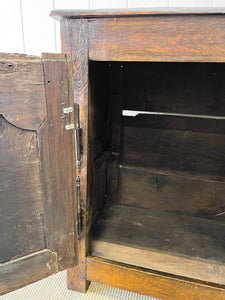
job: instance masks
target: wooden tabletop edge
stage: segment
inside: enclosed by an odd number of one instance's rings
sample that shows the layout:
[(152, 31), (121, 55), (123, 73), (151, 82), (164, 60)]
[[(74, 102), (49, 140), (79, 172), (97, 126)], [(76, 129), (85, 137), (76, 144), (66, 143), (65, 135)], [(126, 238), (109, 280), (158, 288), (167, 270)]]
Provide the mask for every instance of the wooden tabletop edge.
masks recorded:
[(158, 15), (191, 14), (202, 14), (200, 15), (209, 14), (225, 14), (225, 7), (205, 8), (207, 7), (199, 8), (184, 8), (168, 7), (163, 8), (152, 7), (154, 8), (132, 9), (75, 9), (59, 9), (50, 11), (50, 16), (58, 20), (65, 18), (95, 18), (118, 17), (130, 17), (145, 16)]

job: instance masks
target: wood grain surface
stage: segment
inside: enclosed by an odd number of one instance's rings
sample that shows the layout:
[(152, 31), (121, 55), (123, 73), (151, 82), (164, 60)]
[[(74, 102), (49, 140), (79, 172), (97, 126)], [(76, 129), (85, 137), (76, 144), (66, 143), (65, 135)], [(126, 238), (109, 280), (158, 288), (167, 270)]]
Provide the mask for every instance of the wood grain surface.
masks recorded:
[(43, 54), (43, 61), (45, 77), (46, 97), (47, 101), (48, 117), (42, 125), (38, 132), (40, 137), (40, 145), (42, 182), (44, 189), (44, 202), (46, 226), (46, 245), (48, 249), (57, 253), (59, 262), (59, 268), (63, 269), (75, 264), (77, 257), (77, 252), (75, 240), (77, 234), (76, 227), (76, 216), (75, 209), (76, 205), (74, 197), (75, 193), (75, 169), (76, 163), (75, 159), (74, 130), (66, 130), (64, 125), (74, 123), (74, 112), (69, 114), (62, 120), (63, 108), (73, 106), (72, 74), (71, 57), (66, 55), (61, 56), (50, 54)]
[[(17, 67), (12, 82), (24, 91), (23, 97), (15, 88), (11, 88), (10, 76), (6, 79), (4, 73), (0, 75), (5, 85), (5, 93), (1, 100), (8, 111), (7, 120), (1, 114), (0, 119), (0, 149), (1, 153), (0, 160), (0, 197), (1, 201), (0, 214), (0, 274), (3, 284), (0, 293), (6, 292), (20, 287), (49, 275), (58, 271), (76, 265), (78, 258), (78, 253), (76, 241), (77, 236), (75, 207), (76, 203), (74, 198), (76, 173), (74, 130), (66, 131), (65, 124), (74, 123), (74, 113), (63, 116), (63, 107), (73, 107), (72, 61), (70, 55), (60, 54), (44, 54), (42, 60), (38, 59), (38, 70), (35, 66), (37, 59), (24, 56), (8, 55), (4, 54), (4, 71), (10, 69), (12, 58)], [(12, 120), (19, 115), (16, 125), (27, 129), (18, 128), (7, 121)], [(33, 106), (20, 111), (19, 107), (24, 105), (29, 106), (30, 99)], [(43, 91), (43, 99), (39, 98), (38, 87)], [(12, 96), (12, 103), (7, 100), (7, 93)], [(35, 121), (37, 116), (42, 116), (43, 120)], [(44, 103), (44, 110), (40, 104)], [(13, 106), (10, 110), (9, 103)], [(39, 78), (37, 83), (35, 77)], [(28, 65), (28, 69), (23, 67)], [(30, 130), (33, 126), (35, 130)]]
[(112, 261), (90, 256), (91, 257), (87, 257), (87, 279), (93, 281), (115, 287), (132, 291), (138, 293), (168, 300), (194, 300), (204, 298), (211, 300), (216, 300), (214, 299), (223, 300), (225, 297), (225, 290), (220, 287), (209, 286), (205, 284), (197, 282), (188, 281), (183, 278), (177, 278), (173, 276), (158, 274), (145, 269), (138, 268), (133, 266), (122, 264)]
[(57, 272), (58, 270), (58, 264), (57, 257), (56, 253), (50, 251), (46, 249), (43, 250), (7, 263), (0, 265), (0, 272), (1, 276), (0, 285), (0, 294), (4, 294), (20, 287), (24, 286), (24, 283), (29, 284), (36, 281), (46, 277)]
[(225, 20), (222, 15), (214, 16), (216, 15), (204, 16), (195, 15), (173, 16), (169, 15), (167, 16), (151, 16), (147, 17), (123, 18), (92, 19), (89, 23), (89, 57), (91, 60), (108, 61), (143, 61), (200, 62), (225, 62), (224, 52), (225, 36), (224, 29)]
[(26, 129), (34, 130), (38, 128), (47, 116), (47, 111), (45, 97), (44, 76), (42, 63), (40, 57), (21, 55), (14, 55), (0, 54), (0, 71), (1, 81), (0, 85), (1, 89), (0, 100), (0, 114), (3, 114), (6, 119), (15, 126)]
[(80, 123), (82, 131), (82, 136), (81, 140), (82, 148), (81, 170), (76, 174), (80, 176), (81, 188), (81, 192), (80, 196), (81, 200), (82, 220), (82, 232), (81, 239), (78, 243), (79, 259), (79, 264), (74, 268), (68, 269), (68, 274), (67, 279), (69, 289), (74, 289), (81, 292), (85, 292), (89, 284), (86, 280), (86, 262), (85, 258), (89, 250), (89, 231), (90, 217), (89, 210), (90, 206), (88, 194), (89, 193), (90, 183), (87, 176), (88, 168), (92, 165), (88, 165), (88, 160), (91, 155), (88, 148), (88, 144), (89, 126), (88, 122), (89, 118), (89, 109), (88, 80), (88, 49), (87, 20), (64, 20), (61, 24), (62, 50), (67, 53), (72, 53), (73, 67), (74, 102), (79, 104), (80, 116)]
[[(151, 272), (146, 273), (134, 268), (128, 269), (96, 259), (86, 260), (90, 245), (89, 229), (91, 222), (90, 200), (94, 160), (99, 158), (104, 149), (104, 140), (100, 136), (95, 140), (94, 122), (93, 91), (88, 70), (90, 60), (102, 61), (179, 62), (225, 62), (224, 52), (225, 36), (223, 28), (225, 24), (222, 10), (207, 12), (181, 11), (182, 15), (176, 9), (157, 12), (127, 10), (122, 12), (114, 11), (56, 11), (51, 14), (61, 20), (62, 49), (66, 52), (72, 52), (75, 102), (80, 104), (82, 135), (82, 165), (80, 174), (81, 186), (83, 234), (81, 240), (78, 244), (80, 257), (79, 266), (68, 270), (68, 284), (69, 288), (85, 292), (89, 283), (88, 279), (149, 294), (151, 284), (153, 284), (153, 295), (167, 299), (198, 299), (204, 296), (208, 299), (224, 299), (224, 291), (217, 286), (211, 287), (201, 282), (190, 282), (194, 279), (178, 279), (173, 276), (153, 277)], [(161, 173), (165, 171), (171, 175), (177, 175), (207, 182), (224, 181), (223, 150), (224, 125), (220, 122), (210, 121), (191, 121), (194, 125), (186, 128), (184, 119), (170, 123), (170, 118), (158, 127), (133, 125), (122, 128), (122, 164), (127, 167), (152, 168), (151, 172)], [(200, 261), (205, 260), (214, 262), (211, 272), (203, 271), (201, 279), (219, 283), (223, 282), (224, 278), (223, 270), (217, 268), (217, 263), (224, 259), (224, 246), (223, 223), (192, 217), (177, 216), (172, 220), (163, 215), (166, 220), (163, 226), (162, 218), (158, 218), (157, 226), (149, 226), (154, 232), (162, 226), (165, 234), (165, 227), (171, 229), (177, 242), (173, 249), (176, 257), (188, 255), (188, 259)], [(180, 82), (180, 73), (176, 73), (174, 93), (164, 89), (164, 96), (152, 100), (152, 106), (156, 111), (160, 106), (165, 111), (182, 113), (195, 111), (206, 114), (223, 115), (223, 70), (219, 76), (218, 71), (204, 70), (204, 65), (201, 73), (191, 83), (184, 79), (186, 86)], [(120, 228), (127, 229), (124, 223), (115, 230), (132, 239), (133, 229), (128, 234)], [(196, 88), (205, 81), (210, 87), (205, 90)], [(163, 100), (174, 98), (171, 108)], [(191, 239), (198, 249), (188, 247)], [(201, 207), (210, 208), (209, 199)], [(186, 241), (187, 245), (183, 245), (177, 254), (176, 248)], [(163, 240), (164, 234), (159, 230), (158, 237)], [(190, 98), (191, 93), (197, 90), (196, 97)], [(166, 247), (164, 243), (159, 245), (157, 250)], [(170, 227), (174, 222), (179, 224), (174, 228)], [(182, 85), (186, 90), (186, 95), (182, 93)], [(191, 264), (186, 264), (191, 274)], [(123, 218), (131, 219), (130, 214)], [(206, 107), (201, 111), (202, 104)], [(128, 154), (129, 159), (123, 159)], [(211, 246), (217, 242), (217, 247)], [(202, 263), (207, 269), (207, 263)], [(196, 275), (198, 268), (195, 264)], [(139, 218), (141, 223), (143, 214)], [(177, 105), (178, 98), (181, 104)], [(134, 96), (131, 89), (130, 95)], [(119, 235), (115, 234), (117, 240)]]
[(141, 16), (143, 17), (151, 15), (165, 15), (188, 14), (186, 15), (195, 14), (205, 15), (212, 14), (224, 14), (225, 12), (224, 7), (212, 7), (202, 8), (190, 7), (186, 8), (178, 7), (153, 7), (149, 8), (145, 8), (139, 9), (135, 8), (123, 9), (59, 9), (51, 11), (50, 15), (54, 18), (59, 20), (62, 18), (72, 18), (70, 19), (77, 18), (105, 18), (110, 17), (108, 18), (119, 17), (134, 17)]
[(120, 166), (119, 204), (121, 204), (154, 209), (161, 211), (185, 213), (191, 215), (208, 218), (219, 219), (217, 215), (224, 212), (225, 203), (223, 195), (225, 190), (225, 186), (224, 182), (206, 180), (182, 176), (177, 175), (146, 168), (141, 168)]
[(136, 208), (128, 206), (114, 205), (105, 210), (95, 229), (92, 245), (92, 255), (108, 259), (143, 267), (150, 269), (209, 282), (225, 285), (225, 266), (224, 243), (224, 223), (216, 221), (209, 220), (177, 214), (158, 212), (150, 209)]
[[(210, 132), (210, 123), (214, 124), (215, 120), (198, 120), (194, 127), (195, 117), (188, 122), (193, 124), (190, 129), (183, 127), (185, 117), (178, 117), (156, 116), (148, 116), (149, 123), (142, 126), (140, 118), (135, 118), (130, 122), (126, 123), (126, 117), (123, 117), (122, 135), (121, 142), (121, 164), (128, 166), (136, 166), (155, 169), (166, 172), (178, 174), (201, 179), (219, 180), (224, 181), (224, 164), (225, 160), (224, 153), (224, 134)], [(198, 127), (198, 123), (203, 122), (207, 127), (202, 131)], [(176, 119), (177, 127), (168, 125), (171, 119), (175, 126), (173, 119)]]
[(20, 129), (12, 125), (0, 116), (0, 181), (0, 197), (1, 201), (0, 210), (0, 264), (41, 250), (44, 248), (44, 236), (42, 228), (42, 221), (41, 216), (44, 213), (42, 188), (40, 176), (40, 161), (37, 137), (36, 132)]
[[(131, 265), (145, 268), (145, 269), (162, 271), (163, 273), (173, 275), (185, 277), (190, 280), (191, 279), (201, 280), (203, 284), (204, 283), (213, 284), (211, 283), (216, 283), (224, 286), (225, 265), (214, 261), (190, 259), (186, 257), (177, 256), (170, 253), (164, 253), (159, 250), (146, 249), (140, 248), (133, 246), (129, 246), (103, 241), (93, 241), (93, 250), (92, 255), (106, 259)], [(179, 265), (179, 268), (176, 267)]]

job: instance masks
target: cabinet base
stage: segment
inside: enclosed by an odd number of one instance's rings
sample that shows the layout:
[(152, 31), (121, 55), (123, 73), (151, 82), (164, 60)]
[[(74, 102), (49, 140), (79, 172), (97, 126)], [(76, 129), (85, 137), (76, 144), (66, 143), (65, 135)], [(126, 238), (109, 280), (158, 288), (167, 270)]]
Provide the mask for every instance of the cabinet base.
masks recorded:
[(221, 300), (225, 299), (225, 290), (220, 286), (213, 286), (205, 284), (201, 282), (196, 282), (185, 279), (167, 275), (164, 275), (144, 269), (131, 266), (95, 257), (88, 256), (86, 260), (87, 266), (87, 280), (123, 289), (142, 294), (160, 298), (167, 300), (193, 300), (200, 299), (215, 300), (213, 299)]

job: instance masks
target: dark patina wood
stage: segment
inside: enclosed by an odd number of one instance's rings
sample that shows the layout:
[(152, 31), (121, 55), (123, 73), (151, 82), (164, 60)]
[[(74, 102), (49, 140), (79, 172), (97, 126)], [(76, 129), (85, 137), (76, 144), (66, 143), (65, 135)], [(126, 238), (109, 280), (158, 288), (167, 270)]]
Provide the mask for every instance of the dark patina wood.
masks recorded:
[(58, 271), (75, 265), (78, 257), (78, 251), (76, 247), (76, 239), (77, 235), (74, 192), (75, 186), (75, 173), (74, 130), (66, 131), (64, 126), (69, 123), (74, 123), (74, 113), (63, 117), (63, 107), (73, 106), (73, 94), (71, 56), (62, 54), (43, 54), (43, 59), (28, 56), (8, 55), (4, 54), (1, 58), (0, 79), (1, 94), (0, 123), (0, 183), (0, 274), (0, 294), (5, 293), (52, 274)]
[(85, 271), (86, 273), (86, 263), (85, 259), (89, 249), (88, 243), (90, 215), (89, 213), (88, 186), (89, 183), (87, 175), (88, 169), (88, 158), (90, 154), (88, 150), (88, 140), (89, 126), (88, 122), (89, 116), (88, 85), (88, 44), (87, 33), (88, 27), (87, 20), (79, 20), (74, 20), (76, 21), (64, 20), (61, 24), (61, 29), (66, 34), (62, 36), (62, 51), (67, 53), (71, 52), (73, 61), (73, 75), (74, 97), (74, 102), (79, 104), (80, 116), (80, 121), (82, 133), (81, 141), (82, 143), (82, 153), (81, 170), (76, 174), (80, 176), (81, 188), (80, 193), (82, 216), (82, 225), (83, 229), (81, 239), (78, 243), (79, 255), (79, 264), (74, 268), (68, 269), (68, 288), (75, 289), (81, 292), (85, 292), (89, 284), (86, 280)]
[(161, 211), (174, 212), (178, 212), (199, 217), (204, 217), (217, 220), (219, 218), (218, 214), (223, 213), (224, 209), (224, 200), (223, 196), (225, 187), (224, 182), (209, 180), (187, 176), (183, 176), (173, 173), (173, 174), (163, 171), (145, 168), (128, 166), (124, 166), (120, 165), (120, 171), (119, 204), (155, 209)]
[(112, 205), (105, 210), (97, 225), (93, 234), (92, 249), (92, 255), (108, 259), (163, 272), (196, 279), (203, 281), (225, 285), (225, 266), (224, 243), (224, 232), (225, 226), (222, 222), (208, 220), (194, 217), (171, 213), (159, 212), (157, 210), (138, 208), (128, 206)]
[(133, 63), (123, 63), (124, 82), (123, 82), (125, 93), (124, 92), (123, 107), (124, 110), (146, 111), (155, 112), (183, 114), (205, 115), (212, 116), (225, 116), (225, 89), (223, 81), (225, 74), (225, 69), (223, 64), (217, 63), (202, 64), (196, 63), (165, 63), (161, 62), (155, 63)]
[(0, 272), (1, 276), (0, 285), (0, 293), (3, 294), (22, 286), (32, 283), (35, 281), (45, 278), (45, 277), (58, 272), (58, 263), (57, 254), (46, 249), (38, 252), (35, 252), (30, 255), (19, 258), (11, 262), (6, 263), (0, 266)]
[[(224, 9), (202, 10), (155, 9), (151, 11), (145, 10), (54, 11), (50, 15), (61, 21), (62, 50), (66, 52), (72, 52), (75, 102), (80, 104), (82, 132), (83, 160), (80, 174), (82, 181), (81, 186), (83, 221), (83, 232), (79, 247), (80, 259), (79, 266), (68, 270), (68, 284), (69, 288), (84, 292), (91, 280), (167, 299), (224, 298), (223, 232), (224, 204), (224, 160), (223, 156), (224, 124), (224, 91), (223, 82), (224, 66), (225, 56)], [(143, 247), (145, 239), (138, 245), (138, 237), (134, 237), (129, 245), (121, 243), (117, 244), (118, 234), (113, 241), (106, 241), (98, 236), (90, 250), (90, 227), (95, 225), (102, 208), (110, 204), (112, 199), (117, 203), (147, 208), (156, 210), (163, 228), (169, 227), (173, 213), (177, 214), (180, 231), (187, 220), (194, 226), (186, 236), (183, 231), (180, 246), (165, 254), (161, 255), (159, 248), (166, 247), (164, 242), (154, 252), (149, 246)], [(142, 277), (135, 267), (125, 268), (105, 260), (86, 258), (91, 253), (116, 261), (118, 252), (124, 258), (120, 261), (143, 266), (148, 266), (149, 270)], [(201, 245), (196, 244), (197, 249), (194, 257), (184, 251), (190, 249), (186, 237), (192, 235), (193, 240), (201, 241), (203, 233), (210, 254), (218, 254), (212, 257), (202, 254)], [(169, 268), (163, 271), (175, 273), (177, 267), (170, 267), (174, 264), (182, 264), (180, 279), (163, 274), (158, 277), (152, 277), (151, 267), (159, 271), (164, 264)], [(166, 116), (142, 115), (133, 118), (121, 116), (121, 109), (168, 113)], [(123, 218), (124, 224), (114, 222), (115, 231), (129, 239), (133, 233), (125, 230), (133, 219), (128, 214)], [(143, 218), (143, 227), (151, 228), (150, 238), (157, 234), (153, 224), (147, 225)], [(110, 236), (114, 227), (102, 225), (105, 236)], [(153, 256), (154, 266), (148, 265)], [(163, 215), (168, 222), (163, 225)], [(159, 240), (165, 236), (160, 231)], [(138, 222), (142, 222), (142, 214)]]
[[(39, 165), (40, 161), (37, 143), (37, 135), (35, 131), (23, 130), (12, 125), (0, 115), (0, 153), (0, 183), (1, 181), (0, 190), (1, 205), (0, 212), (0, 231), (1, 235), (0, 250), (0, 262), (3, 263), (40, 250), (44, 249), (44, 244), (42, 228), (42, 221), (40, 217), (44, 212), (40, 179), (40, 172)], [(21, 234), (23, 238), (21, 239)]]
[(22, 55), (20, 54), (7, 54), (1, 53), (0, 56), (1, 91), (0, 102), (0, 113), (12, 124), (20, 128), (32, 130), (36, 130), (47, 116), (47, 111), (45, 97), (43, 66), (39, 57)]
[[(191, 176), (197, 178), (224, 181), (224, 172), (225, 168), (224, 151), (225, 143), (223, 134), (203, 132), (194, 129), (193, 126), (189, 131), (189, 128), (179, 129), (184, 123), (188, 126), (188, 121), (184, 120), (180, 117), (155, 116), (153, 117), (149, 116), (149, 124), (141, 125), (141, 118), (133, 118), (126, 123), (126, 116), (123, 120), (122, 147), (121, 164), (130, 166), (145, 167), (154, 170), (156, 169), (163, 172), (168, 173), (176, 172), (177, 175)], [(210, 123), (214, 124), (216, 121), (208, 119), (205, 123), (203, 118), (196, 122), (200, 124), (202, 119), (206, 126), (210, 129)], [(177, 126), (172, 128), (168, 125), (173, 118), (177, 119), (173, 124), (176, 122)], [(189, 121), (195, 124), (195, 119)], [(160, 124), (165, 124), (161, 128)], [(221, 130), (224, 125), (223, 123)]]
[[(66, 130), (65, 126), (74, 122), (74, 112), (67, 114), (63, 120), (63, 108), (69, 107), (73, 107), (72, 68), (71, 56), (62, 54), (42, 54), (45, 79), (45, 85), (48, 115), (38, 132), (40, 136), (41, 150), (40, 148), (41, 161), (42, 183), (44, 187), (44, 198), (46, 225), (45, 223), (46, 244), (47, 248), (58, 253), (59, 267), (63, 269), (67, 266), (75, 265), (75, 251), (77, 252), (75, 241), (77, 235), (75, 217), (76, 205), (74, 196), (75, 194), (75, 169), (76, 163), (75, 159), (74, 130)], [(54, 209), (49, 209), (49, 207), (54, 207)]]
[(1, 168), (0, 177), (0, 197), (1, 201), (0, 216), (0, 231), (1, 235), (0, 250), (0, 263), (5, 263), (11, 260), (44, 249), (44, 239), (42, 229), (42, 220), (40, 216), (44, 214), (41, 185), (40, 180), (40, 174), (39, 163), (40, 163), (37, 139), (37, 135), (35, 131), (23, 130), (12, 125), (0, 115), (0, 130), (1, 134), (0, 143), (0, 170)]

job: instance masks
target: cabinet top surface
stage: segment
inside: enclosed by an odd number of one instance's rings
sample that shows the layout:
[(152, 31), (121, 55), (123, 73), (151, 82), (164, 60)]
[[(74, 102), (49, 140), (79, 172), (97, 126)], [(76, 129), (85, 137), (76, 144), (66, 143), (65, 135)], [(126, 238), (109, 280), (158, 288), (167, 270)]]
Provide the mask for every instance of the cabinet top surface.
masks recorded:
[(167, 8), (169, 7), (164, 8), (160, 8), (154, 7), (156, 8), (138, 9), (80, 9), (55, 10), (51, 11), (50, 15), (54, 18), (59, 20), (62, 18), (94, 18), (117, 17), (128, 17), (157, 15), (190, 14), (199, 14), (203, 15), (214, 14), (225, 14), (225, 7), (207, 8), (173, 8), (175, 7)]

